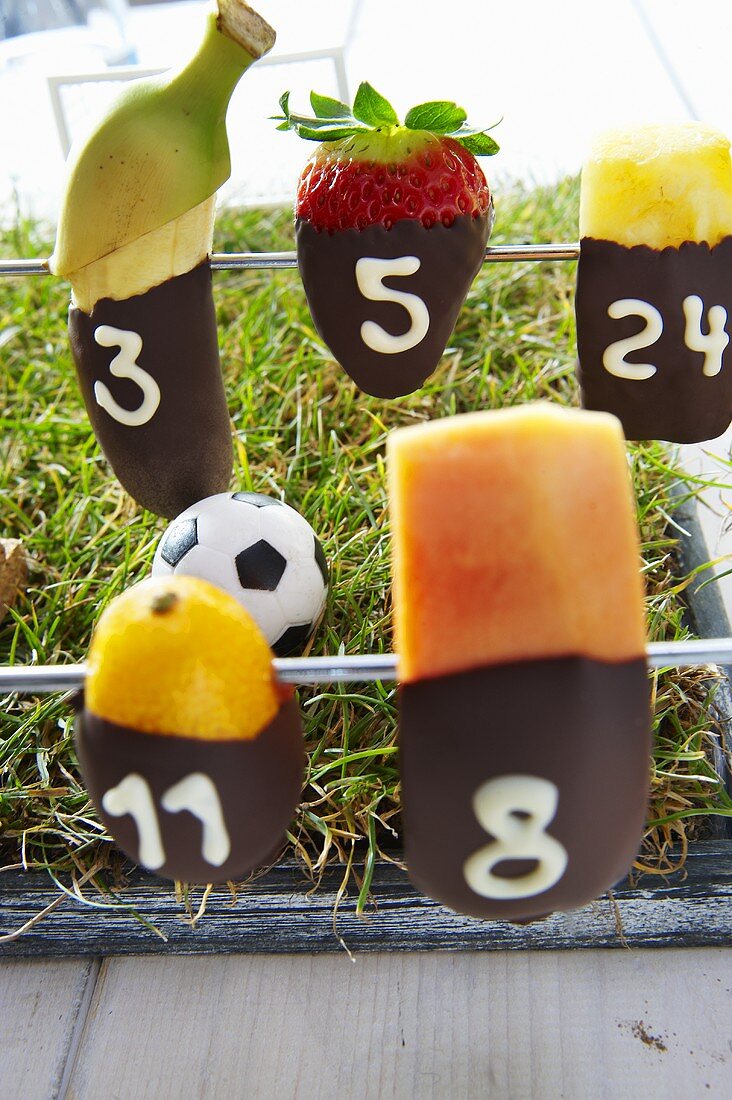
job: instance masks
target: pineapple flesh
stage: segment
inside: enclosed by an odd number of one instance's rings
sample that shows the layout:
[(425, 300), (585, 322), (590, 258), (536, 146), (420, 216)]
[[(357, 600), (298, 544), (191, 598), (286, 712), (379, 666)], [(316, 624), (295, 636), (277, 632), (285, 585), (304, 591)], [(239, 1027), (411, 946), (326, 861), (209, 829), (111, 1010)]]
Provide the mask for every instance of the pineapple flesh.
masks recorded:
[(686, 241), (705, 242), (713, 246), (732, 233), (732, 165), (729, 140), (716, 129), (696, 123), (687, 123), (608, 131), (596, 140), (582, 171), (580, 206), (580, 236), (611, 240), (628, 247), (643, 244), (659, 250), (669, 246), (677, 247)]

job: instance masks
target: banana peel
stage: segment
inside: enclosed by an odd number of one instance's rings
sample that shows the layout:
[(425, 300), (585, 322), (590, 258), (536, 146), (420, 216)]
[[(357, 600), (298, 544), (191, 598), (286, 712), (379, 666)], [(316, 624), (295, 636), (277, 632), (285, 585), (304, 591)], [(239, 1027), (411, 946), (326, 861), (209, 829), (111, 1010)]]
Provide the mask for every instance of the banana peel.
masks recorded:
[(192, 59), (178, 71), (135, 83), (125, 90), (95, 130), (69, 153), (67, 184), (59, 222), (57, 240), (49, 268), (64, 278), (189, 212), (214, 194), (230, 175), (231, 162), (224, 118), (232, 92), (246, 69), (273, 46), (276, 34), (263, 19), (240, 0), (220, 0), (218, 14), (210, 13), (201, 45)]

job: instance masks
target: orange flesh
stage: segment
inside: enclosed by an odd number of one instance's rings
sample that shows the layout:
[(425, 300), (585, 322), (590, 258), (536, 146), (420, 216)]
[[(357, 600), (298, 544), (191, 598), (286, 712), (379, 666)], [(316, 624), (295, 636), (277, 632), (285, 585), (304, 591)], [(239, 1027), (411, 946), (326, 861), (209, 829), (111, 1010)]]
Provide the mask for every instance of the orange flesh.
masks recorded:
[(100, 615), (89, 649), (85, 695), (86, 706), (97, 716), (141, 732), (211, 740), (254, 739), (275, 716), (282, 699), (273, 678), (271, 650), (257, 625), (233, 597), (202, 580), (184, 576), (147, 579), (117, 596)]
[(607, 413), (562, 410), (540, 404), (516, 409), (468, 414), (392, 432), (388, 447), (396, 649), (399, 655), (399, 678), (406, 682), (498, 663), (574, 655), (615, 662), (636, 658), (645, 654), (645, 628), (638, 534), (624, 440), (618, 421)]

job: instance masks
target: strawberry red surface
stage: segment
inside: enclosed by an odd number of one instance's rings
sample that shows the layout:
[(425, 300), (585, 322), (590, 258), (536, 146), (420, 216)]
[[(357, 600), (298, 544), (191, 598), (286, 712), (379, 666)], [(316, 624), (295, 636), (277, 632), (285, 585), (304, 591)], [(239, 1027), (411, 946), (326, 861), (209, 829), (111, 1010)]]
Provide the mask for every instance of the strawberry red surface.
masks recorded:
[(289, 110), (289, 93), (279, 101), (283, 110), (280, 129), (293, 129), (302, 137), (322, 143), (304, 167), (297, 189), (296, 216), (319, 230), (331, 232), (380, 224), (388, 229), (400, 219), (418, 220), (428, 229), (439, 222), (449, 227), (459, 215), (479, 216), (489, 210), (492, 196), (476, 155), (493, 155), (499, 148), (486, 132), (468, 127), (464, 110), (452, 102), (434, 101), (411, 109), (401, 124), (392, 106), (368, 84), (360, 85), (352, 108), (327, 96), (310, 95), (315, 118), (296, 115)]

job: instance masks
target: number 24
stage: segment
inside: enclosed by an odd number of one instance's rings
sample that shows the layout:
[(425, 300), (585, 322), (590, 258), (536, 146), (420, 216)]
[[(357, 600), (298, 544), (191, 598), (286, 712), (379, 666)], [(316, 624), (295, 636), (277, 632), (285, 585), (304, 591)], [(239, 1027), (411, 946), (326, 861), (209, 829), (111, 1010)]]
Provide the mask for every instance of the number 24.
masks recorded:
[[(614, 320), (636, 315), (646, 320), (646, 327), (635, 335), (615, 342), (607, 347), (603, 355), (603, 365), (609, 373), (621, 379), (643, 381), (655, 375), (658, 368), (652, 363), (628, 363), (625, 357), (628, 353), (650, 347), (660, 339), (663, 331), (663, 319), (659, 310), (647, 302), (633, 297), (612, 302), (608, 309), (608, 315)], [(702, 333), (702, 321), (705, 306), (698, 295), (690, 295), (685, 298), (682, 304), (685, 320), (684, 344), (689, 350), (704, 353), (703, 374), (707, 377), (717, 376), (722, 368), (722, 357), (730, 338), (725, 328), (728, 313), (722, 305), (713, 305), (708, 312), (708, 333)]]

